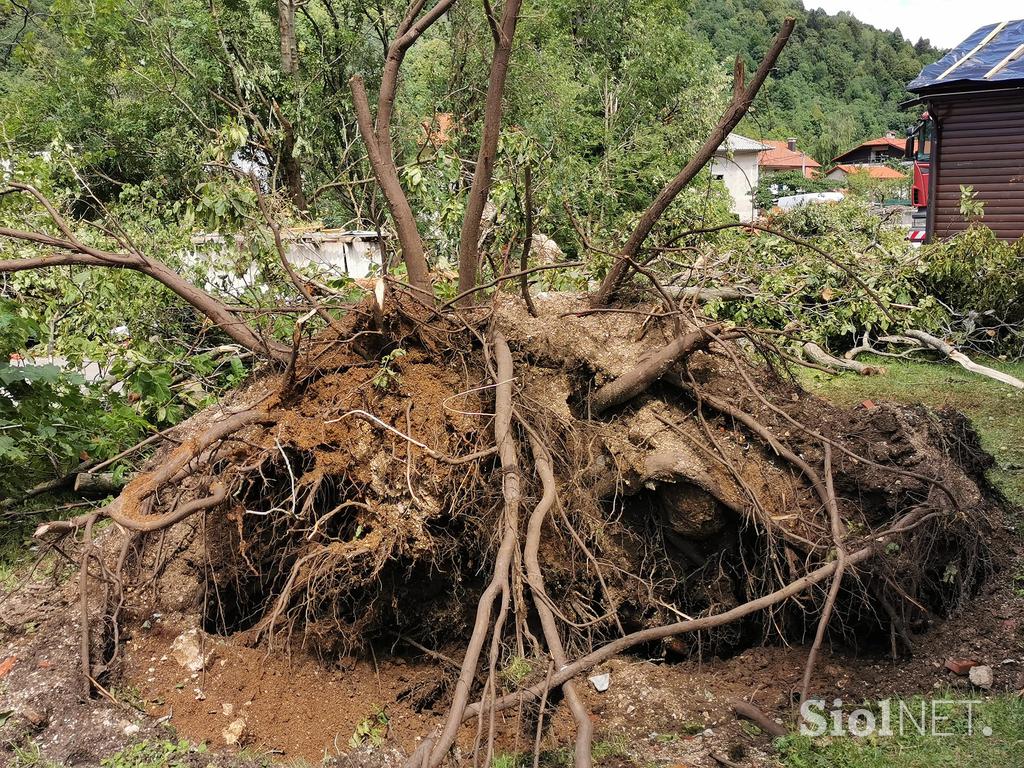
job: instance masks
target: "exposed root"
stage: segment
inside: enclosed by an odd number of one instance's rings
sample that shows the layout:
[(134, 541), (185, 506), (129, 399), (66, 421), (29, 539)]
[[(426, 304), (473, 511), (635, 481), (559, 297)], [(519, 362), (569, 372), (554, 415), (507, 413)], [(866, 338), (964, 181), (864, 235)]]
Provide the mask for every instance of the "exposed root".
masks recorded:
[[(468, 637), (462, 660), (436, 655), (458, 670), (445, 719), (409, 760), (409, 768), (436, 768), (446, 759), (464, 723), (476, 718), (475, 764), (490, 764), (498, 711), (516, 706), (538, 745), (547, 707), (564, 699), (576, 723), (575, 765), (589, 768), (592, 725), (574, 679), (615, 654), (642, 647), (645, 653), (733, 652), (756, 642), (812, 640), (801, 693), (806, 699), (817, 655), (827, 639), (890, 640), (911, 649), (913, 632), (953, 609), (985, 576), (987, 520), (992, 508), (981, 473), (985, 460), (963, 420), (890, 405), (844, 412), (812, 397), (752, 359), (731, 340), (739, 331), (693, 317), (682, 336), (674, 328), (681, 315), (590, 313), (578, 297), (538, 297), (535, 318), (521, 302), (500, 298), (493, 306), (448, 313), (398, 290), (378, 307), (355, 313), (300, 348), (290, 369), (253, 382), (227, 410), (206, 413), (177, 430), (180, 445), (168, 447), (103, 510), (39, 528), (38, 536), (52, 542), (79, 538), (83, 676), (90, 690), (113, 665), (121, 623), (150, 608), (162, 572), (186, 550), (200, 563), (192, 609), (202, 610), (206, 628), (274, 650), (300, 645), (325, 656), (368, 649), (376, 639), (400, 640), (423, 650)], [(93, 543), (94, 524), (108, 517), (123, 536), (113, 557)], [(527, 671), (512, 678), (504, 672), (510, 658)]]

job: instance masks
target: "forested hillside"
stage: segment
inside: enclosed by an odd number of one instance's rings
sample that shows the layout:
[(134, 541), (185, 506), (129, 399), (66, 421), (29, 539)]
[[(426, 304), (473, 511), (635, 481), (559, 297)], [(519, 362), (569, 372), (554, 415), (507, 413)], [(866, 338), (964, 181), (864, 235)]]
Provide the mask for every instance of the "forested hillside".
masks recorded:
[(798, 137), (801, 147), (823, 163), (859, 141), (892, 130), (902, 133), (913, 118), (897, 105), (908, 97), (904, 87), (925, 65), (936, 60), (941, 52), (925, 39), (910, 43), (897, 31), (879, 30), (846, 13), (830, 15), (821, 10), (806, 10), (800, 0), (694, 0), (691, 16), (694, 34), (707, 39), (722, 58), (729, 58), (738, 51), (746, 53), (748, 65), (766, 48), (783, 17), (794, 16), (798, 19), (793, 40), (780, 59), (773, 78), (765, 86), (755, 113), (749, 116), (744, 130), (755, 136), (766, 138)]

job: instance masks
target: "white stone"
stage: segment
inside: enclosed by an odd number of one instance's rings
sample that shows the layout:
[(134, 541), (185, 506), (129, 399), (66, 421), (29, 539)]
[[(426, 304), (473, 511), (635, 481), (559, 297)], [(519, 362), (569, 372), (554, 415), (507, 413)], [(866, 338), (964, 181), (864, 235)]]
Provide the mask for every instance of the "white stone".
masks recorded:
[(178, 636), (171, 644), (171, 656), (182, 666), (191, 672), (196, 673), (203, 669), (206, 663), (206, 658), (202, 652), (196, 633), (185, 632)]
[(239, 743), (245, 731), (246, 721), (242, 718), (238, 718), (230, 723), (222, 732), (222, 737), (227, 745), (235, 745)]
[(591, 683), (594, 687), (596, 691), (601, 692), (607, 691), (610, 685), (610, 673), (605, 673), (595, 675), (588, 678)]
[(969, 672), (969, 678), (971, 683), (976, 686), (983, 689), (990, 689), (993, 684), (993, 676), (992, 667), (985, 665), (972, 667)]

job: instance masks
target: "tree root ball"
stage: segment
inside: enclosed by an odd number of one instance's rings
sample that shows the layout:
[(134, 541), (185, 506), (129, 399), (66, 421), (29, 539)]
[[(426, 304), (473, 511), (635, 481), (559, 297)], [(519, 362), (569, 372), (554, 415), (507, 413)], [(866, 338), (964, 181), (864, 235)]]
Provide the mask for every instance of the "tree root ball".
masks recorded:
[[(836, 558), (836, 534), (850, 552), (886, 532), (878, 556), (853, 568), (842, 583), (829, 633), (886, 648), (892, 637), (906, 638), (956, 608), (984, 579), (994, 560), (987, 543), (999, 505), (982, 476), (988, 461), (967, 421), (959, 415), (891, 405), (840, 409), (804, 392), (789, 378), (734, 341), (716, 340), (689, 352), (639, 395), (596, 416), (588, 410), (588, 395), (658, 354), (673, 337), (672, 324), (627, 314), (591, 313), (578, 295), (549, 295), (537, 301), (539, 317), (531, 317), (518, 300), (499, 296), (493, 306), (442, 317), (398, 300), (379, 329), (353, 312), (347, 342), (325, 332), (301, 352), (292, 371), (258, 377), (233, 399), (183, 425), (177, 438), (201, 435), (228, 414), (258, 408), (270, 418), (245, 426), (191, 457), (171, 487), (158, 488), (135, 512), (141, 517), (160, 515), (208, 493), (215, 481), (227, 489), (226, 500), (188, 517), (171, 530), (134, 535), (122, 572), (125, 584), (170, 581), (165, 593), (174, 606), (201, 613), (205, 629), (278, 649), (297, 642), (324, 655), (358, 652), (374, 642), (405, 638), (430, 648), (469, 637), (479, 596), (490, 579), (503, 520), (505, 473), (494, 448), (494, 371), (483, 341), (487, 322), (503, 331), (514, 357), (513, 410), (523, 508), (532, 510), (544, 492), (531, 445), (549, 454), (558, 495), (540, 529), (539, 553), (547, 595), (560, 622), (566, 653), (572, 658), (624, 633), (736, 608)], [(818, 586), (799, 598), (663, 647), (664, 653), (733, 652), (755, 643), (807, 641), (814, 633), (827, 589)], [(543, 654), (538, 616), (514, 602), (504, 640), (525, 636), (527, 655)], [(832, 481), (843, 530), (833, 533), (821, 493), (824, 444), (832, 448)], [(153, 471), (183, 450), (187, 440), (153, 458)], [(129, 588), (121, 621), (145, 602)], [(512, 574), (512, 595), (530, 593), (525, 575)], [(899, 521), (912, 511), (915, 522), (902, 532)], [(528, 513), (518, 516), (525, 541)]]

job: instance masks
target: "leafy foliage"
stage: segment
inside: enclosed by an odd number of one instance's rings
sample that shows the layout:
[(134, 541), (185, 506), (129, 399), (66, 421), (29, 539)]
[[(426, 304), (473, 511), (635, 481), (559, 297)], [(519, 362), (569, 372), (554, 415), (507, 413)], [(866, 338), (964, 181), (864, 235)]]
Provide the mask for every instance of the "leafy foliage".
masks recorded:
[[(235, 347), (221, 344), (225, 338), (209, 329), (168, 290), (150, 278), (128, 270), (61, 269), (29, 270), (4, 276), (0, 296), (0, 459), (12, 470), (0, 476), (0, 497), (16, 497), (35, 484), (65, 475), (83, 461), (107, 459), (152, 431), (173, 425), (195, 410), (214, 402), (224, 389), (237, 384), (248, 373)], [(179, 256), (189, 243), (184, 215), (177, 221), (169, 214), (189, 208), (138, 188), (124, 188), (118, 202), (107, 207), (107, 215), (133, 241), (146, 243), (151, 255), (157, 256), (202, 280), (202, 270), (183, 263)], [(56, 154), (47, 159), (31, 158), (21, 165), (22, 177), (36, 184), (61, 205), (69, 190), (61, 185), (60, 170), (70, 166)], [(48, 232), (51, 223), (21, 195), (0, 196), (0, 222), (16, 227)], [(87, 221), (72, 221), (83, 241), (103, 245), (103, 241)], [(3, 258), (29, 255), (30, 251), (5, 242), (0, 247)]]
[(116, 754), (101, 761), (102, 768), (185, 768), (194, 764), (195, 757), (206, 753), (205, 745), (194, 746), (185, 740), (167, 740), (158, 742), (150, 741), (143, 741), (125, 748)]
[(19, 314), (15, 305), (8, 301), (0, 301), (0, 414), (0, 462), (18, 470), (0, 473), (0, 497), (10, 496), (49, 477), (64, 474), (81, 461), (91, 458), (104, 458), (116, 452), (121, 444), (134, 442), (147, 424), (123, 396), (101, 388), (87, 386), (82, 374), (65, 371), (52, 364), (37, 365), (23, 362), (17, 354), (40, 329), (33, 321)]
[[(706, 312), (752, 326), (799, 331), (799, 336), (835, 349), (852, 348), (866, 331), (874, 334), (894, 332), (907, 327), (934, 328), (947, 317), (945, 310), (927, 294), (920, 272), (920, 256), (907, 244), (905, 231), (876, 217), (864, 201), (846, 200), (840, 203), (803, 206), (775, 217), (773, 227), (792, 236), (811, 242), (848, 269), (841, 267), (812, 250), (768, 233), (741, 234), (731, 233), (716, 240), (714, 248), (730, 254), (730, 270), (754, 295), (753, 299), (736, 302), (711, 301), (706, 307)], [(873, 296), (849, 273), (853, 272), (870, 289)]]
[(787, 171), (781, 172), (766, 173), (759, 175), (759, 183), (753, 194), (754, 205), (760, 210), (770, 210), (779, 197), (790, 195), (831, 191), (841, 187), (839, 183), (827, 178), (807, 178), (801, 171)]
[(694, 30), (709, 40), (720, 58), (742, 53), (750, 66), (767, 47), (773, 32), (789, 14), (798, 19), (795, 33), (741, 131), (768, 138), (797, 137), (800, 145), (822, 164), (864, 139), (882, 135), (889, 130), (901, 132), (917, 118), (899, 108), (899, 103), (907, 98), (905, 86), (924, 66), (938, 59), (941, 52), (923, 39), (911, 45), (898, 30), (887, 32), (862, 23), (847, 12), (831, 15), (820, 9), (806, 10), (801, 0), (695, 0), (692, 12)]
[(959, 319), (954, 329), (961, 337), (990, 352), (1008, 354), (1019, 358), (1024, 352), (1024, 239), (1011, 243), (1002, 242), (988, 227), (977, 223), (955, 236), (923, 248), (925, 287)]
[(845, 181), (845, 185), (850, 194), (855, 195), (874, 203), (882, 203), (887, 200), (908, 198), (910, 180), (905, 167), (894, 168), (904, 176), (900, 179), (882, 179), (871, 176), (866, 170), (861, 170), (848, 174)]
[(389, 723), (389, 718), (383, 707), (376, 707), (373, 712), (358, 723), (349, 741), (349, 746), (356, 750), (365, 745), (373, 747), (378, 747), (382, 745), (387, 734)]

